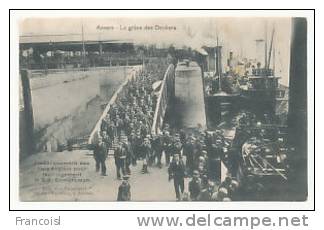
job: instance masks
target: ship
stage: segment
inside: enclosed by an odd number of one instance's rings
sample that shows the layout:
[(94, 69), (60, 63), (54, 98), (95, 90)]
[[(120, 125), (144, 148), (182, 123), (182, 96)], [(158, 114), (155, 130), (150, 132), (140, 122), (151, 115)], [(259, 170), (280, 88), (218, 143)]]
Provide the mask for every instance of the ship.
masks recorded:
[[(214, 71), (206, 71), (204, 74), (204, 83), (205, 99), (207, 119), (207, 128), (211, 131), (219, 129), (224, 133), (232, 133), (227, 137), (228, 142), (223, 160), (224, 165), (227, 167), (229, 175), (236, 178), (242, 183), (250, 183), (252, 179), (255, 185), (258, 184), (270, 191), (272, 186), (278, 183), (283, 184), (289, 179), (289, 170), (288, 159), (291, 151), (287, 148), (287, 127), (285, 122), (279, 122), (278, 115), (278, 110), (283, 110), (283, 103), (288, 103), (287, 92), (288, 87), (283, 87), (279, 82), (280, 77), (275, 75), (275, 55), (273, 41), (275, 31), (273, 28), (271, 37), (270, 48), (268, 52), (267, 47), (267, 39), (261, 39), (265, 44), (265, 57), (264, 66), (261, 67), (261, 60), (250, 60), (243, 58), (234, 60), (232, 51), (230, 53), (224, 73), (222, 69), (221, 52), (223, 47), (218, 44), (218, 38), (216, 47), (204, 47), (209, 55), (207, 63), (209, 67), (214, 62)], [(239, 162), (234, 167), (233, 161)], [(271, 69), (270, 65), (271, 61), (273, 65)], [(271, 194), (269, 194), (269, 200), (271, 200)]]

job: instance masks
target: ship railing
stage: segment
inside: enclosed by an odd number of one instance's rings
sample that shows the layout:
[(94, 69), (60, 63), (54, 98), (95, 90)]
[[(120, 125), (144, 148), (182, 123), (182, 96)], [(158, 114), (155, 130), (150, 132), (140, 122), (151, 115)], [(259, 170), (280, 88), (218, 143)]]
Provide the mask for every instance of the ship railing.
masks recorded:
[(253, 69), (252, 72), (253, 75), (258, 76), (272, 76), (273, 74), (273, 70), (271, 69)]

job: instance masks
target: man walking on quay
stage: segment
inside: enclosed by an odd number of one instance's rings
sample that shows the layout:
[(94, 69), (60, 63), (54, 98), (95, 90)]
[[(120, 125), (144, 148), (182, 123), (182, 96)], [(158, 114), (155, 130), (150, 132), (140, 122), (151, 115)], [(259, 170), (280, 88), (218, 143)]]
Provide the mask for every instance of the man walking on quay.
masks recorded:
[(124, 177), (123, 175), (123, 180), (121, 184), (118, 189), (117, 200), (118, 201), (130, 201), (131, 199), (131, 193), (130, 189), (131, 187), (128, 181), (129, 177), (129, 175), (125, 175)]
[(96, 172), (100, 172), (99, 171), (101, 167), (101, 174), (102, 176), (106, 176), (106, 166), (105, 161), (107, 157), (108, 153), (108, 150), (106, 145), (103, 141), (101, 136), (98, 137), (98, 142), (94, 149), (94, 158), (96, 162)]
[(124, 177), (126, 174), (125, 166), (126, 160), (126, 150), (122, 142), (119, 142), (116, 150), (114, 150), (115, 166), (116, 164), (117, 179), (121, 180), (121, 174), (120, 172), (121, 170)]
[(190, 199), (193, 201), (197, 201), (198, 199), (198, 197), (201, 191), (201, 181), (200, 177), (199, 172), (198, 170), (194, 170), (193, 173), (193, 177), (191, 181), (189, 183), (189, 187)]
[(177, 201), (181, 201), (182, 195), (184, 191), (184, 184), (185, 170), (185, 166), (183, 162), (180, 158), (179, 154), (175, 154), (171, 163), (168, 170), (169, 174), (169, 182), (172, 178), (174, 181), (174, 185)]

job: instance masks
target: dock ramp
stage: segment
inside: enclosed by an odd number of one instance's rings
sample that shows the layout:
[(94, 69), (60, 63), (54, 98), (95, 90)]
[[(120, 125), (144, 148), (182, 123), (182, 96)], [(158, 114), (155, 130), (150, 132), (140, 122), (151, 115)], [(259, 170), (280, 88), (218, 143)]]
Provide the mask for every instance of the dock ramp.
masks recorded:
[(201, 68), (199, 66), (196, 62), (191, 62), (187, 64), (181, 63), (177, 65), (175, 72), (175, 92), (174, 111), (173, 115), (175, 116), (178, 123), (177, 125), (183, 128), (195, 128), (199, 126), (204, 129), (206, 128), (206, 119), (204, 98), (203, 83)]

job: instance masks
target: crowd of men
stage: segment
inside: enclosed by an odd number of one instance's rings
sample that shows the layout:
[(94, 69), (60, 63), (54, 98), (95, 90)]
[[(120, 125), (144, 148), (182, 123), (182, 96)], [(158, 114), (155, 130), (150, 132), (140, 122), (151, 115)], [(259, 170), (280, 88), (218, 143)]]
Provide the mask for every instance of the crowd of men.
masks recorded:
[[(117, 201), (126, 201), (131, 199), (128, 179), (131, 174), (131, 166), (135, 166), (140, 161), (142, 165), (141, 173), (149, 173), (150, 167), (168, 167), (169, 179), (173, 181), (177, 201), (223, 201), (240, 200), (238, 194), (250, 187), (243, 188), (235, 178), (237, 172), (240, 159), (237, 149), (227, 151), (228, 144), (221, 130), (210, 132), (197, 129), (191, 130), (174, 130), (167, 123), (160, 134), (151, 134), (151, 128), (157, 99), (152, 87), (153, 82), (161, 79), (161, 75), (155, 75), (151, 72), (143, 72), (137, 77), (128, 82), (123, 91), (102, 121), (98, 142), (94, 148), (94, 156), (96, 163), (96, 170), (104, 176), (107, 174), (105, 161), (109, 150), (114, 146), (114, 156), (117, 179), (124, 179), (119, 188)], [(229, 175), (224, 181), (220, 182), (221, 166), (221, 160), (226, 163), (229, 170)], [(240, 120), (240, 124), (245, 124), (254, 119), (244, 116)], [(189, 178), (189, 183), (185, 186), (185, 178)], [(237, 146), (243, 144), (238, 142)]]
[[(166, 164), (168, 164), (167, 156), (168, 154), (173, 157), (168, 169), (169, 175), (169, 180), (173, 179), (176, 196), (177, 201), (229, 201), (235, 199), (233, 195), (236, 191), (238, 187), (238, 182), (231, 176), (227, 177), (226, 184), (220, 181), (221, 173), (221, 159), (225, 159), (227, 153), (225, 152), (227, 143), (221, 131), (219, 130), (213, 133), (207, 132), (202, 132), (195, 130), (192, 132), (186, 132), (182, 130), (178, 131), (173, 131), (170, 136), (169, 131), (164, 130), (162, 137), (163, 142), (168, 143), (163, 150), (166, 156)], [(188, 192), (185, 192), (185, 178), (190, 178), (187, 189)]]
[[(108, 151), (114, 144), (114, 154), (117, 178), (121, 180), (121, 175), (131, 175), (130, 164), (136, 165), (138, 159), (143, 159), (143, 167), (142, 172), (147, 174), (148, 168), (149, 150), (152, 148), (149, 140), (151, 127), (153, 119), (156, 102), (156, 96), (153, 91), (152, 87), (152, 83), (160, 78), (148, 72), (142, 72), (137, 77), (130, 80), (119, 95), (106, 116), (102, 121), (99, 138), (99, 143), (103, 142), (102, 146)], [(100, 165), (106, 159), (107, 154), (101, 157), (99, 145), (96, 146), (99, 146), (95, 149), (94, 154), (98, 166), (97, 171)], [(102, 175), (106, 175), (105, 165), (101, 170)]]
[[(155, 135), (150, 134), (150, 126), (152, 119), (152, 107), (144, 110), (137, 107), (144, 95), (144, 101), (150, 90), (144, 86), (151, 81), (146, 77), (137, 79), (139, 80), (131, 85), (128, 95), (128, 100), (125, 100), (126, 104), (121, 103), (106, 118), (101, 130), (101, 138), (99, 138), (101, 145), (112, 146), (112, 140), (117, 140), (117, 146), (114, 151), (114, 155), (116, 168), (116, 174), (118, 179), (124, 178), (118, 193), (118, 200), (124, 200), (120, 197), (126, 197), (130, 200), (130, 187), (127, 180), (131, 174), (131, 165), (136, 165), (140, 159), (142, 163), (142, 173), (148, 173), (150, 167), (156, 167), (161, 168), (164, 166), (168, 167), (169, 180), (173, 180), (177, 200), (190, 201), (229, 201), (235, 199), (234, 195), (238, 187), (238, 183), (234, 178), (228, 177), (225, 184), (220, 182), (220, 160), (225, 158), (224, 147), (227, 144), (221, 131), (217, 131), (212, 133), (195, 130), (188, 132), (172, 129), (166, 124), (162, 132)], [(131, 88), (135, 85), (141, 85), (144, 83), (143, 88), (133, 102), (133, 107), (128, 105), (130, 98), (138, 90)], [(97, 171), (101, 165), (102, 175), (106, 175), (106, 170), (104, 162), (106, 155), (102, 159), (96, 160), (97, 154), (94, 153), (97, 164)], [(188, 184), (187, 193), (185, 191), (185, 178), (191, 178)], [(132, 116), (132, 110), (136, 110), (140, 117)], [(146, 104), (152, 106), (156, 102), (153, 101)], [(100, 147), (96, 152), (100, 153)]]

